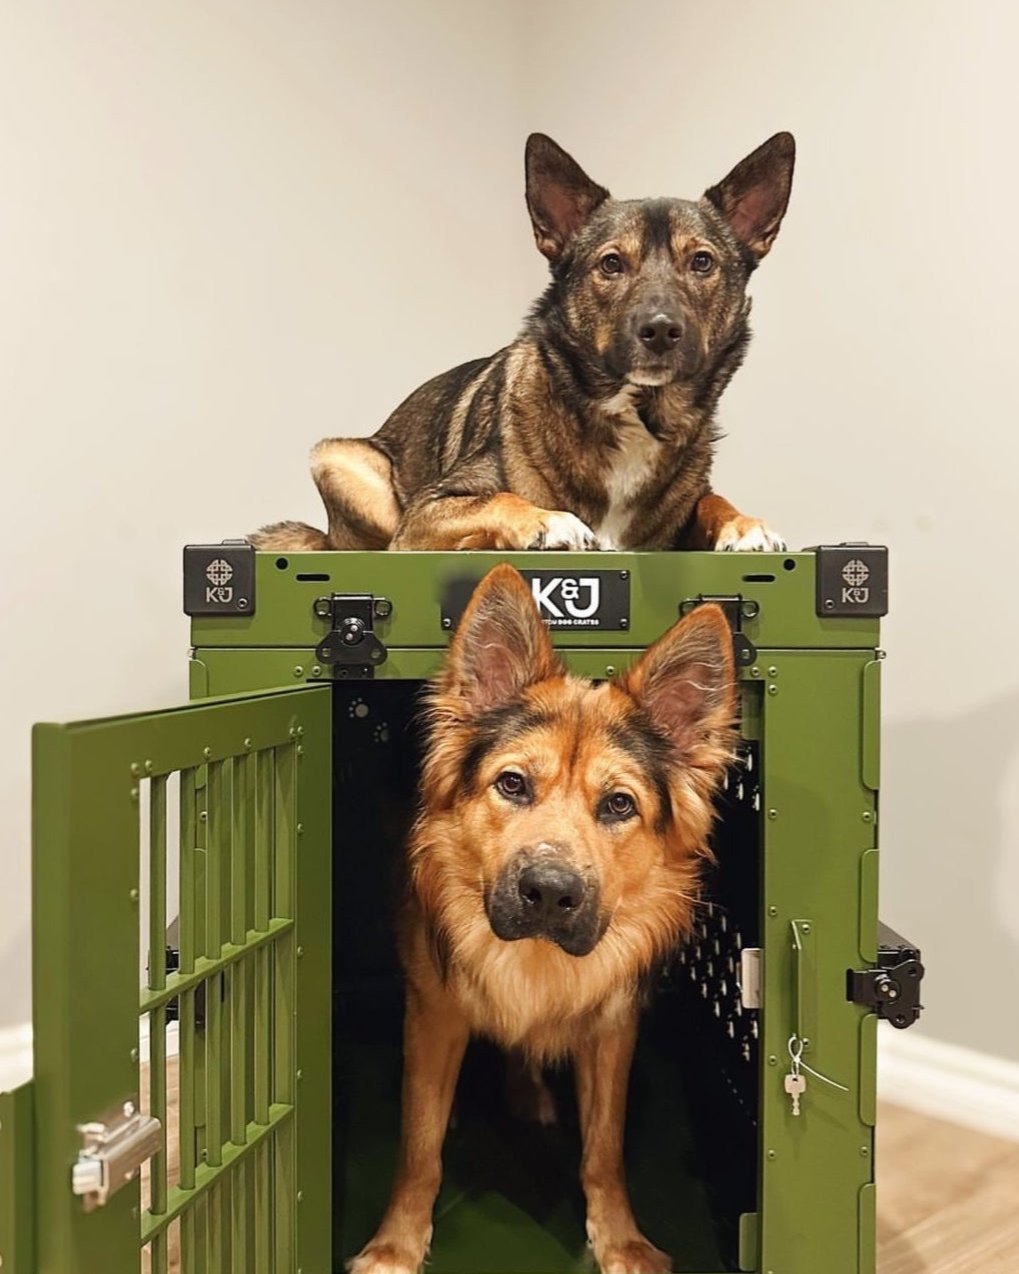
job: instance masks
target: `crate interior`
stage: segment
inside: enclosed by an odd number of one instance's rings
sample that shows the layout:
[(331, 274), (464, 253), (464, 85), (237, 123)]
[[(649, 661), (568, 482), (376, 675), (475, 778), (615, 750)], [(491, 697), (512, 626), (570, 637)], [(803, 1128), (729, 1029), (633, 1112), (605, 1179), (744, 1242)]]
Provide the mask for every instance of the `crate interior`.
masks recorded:
[[(696, 933), (663, 975), (644, 1018), (630, 1086), (626, 1140), (627, 1176), (637, 1220), (647, 1237), (673, 1257), (675, 1271), (705, 1273), (738, 1269), (739, 1215), (757, 1210), (758, 1012), (741, 1008), (737, 983), (740, 947), (757, 947), (760, 829), (756, 750), (748, 744), (721, 800), (715, 841), (718, 860)], [(417, 724), (420, 688), (415, 682), (378, 680), (334, 686), (334, 1265), (337, 1270), (370, 1238), (385, 1209), (398, 1140), (402, 994), (392, 932), (403, 842), (414, 808), (420, 734)], [(580, 1146), (569, 1068), (549, 1076), (558, 1103), (559, 1123), (545, 1128), (515, 1120), (506, 1106), (503, 1057), (492, 1045), (472, 1043), (463, 1068), (444, 1154), (444, 1182), (436, 1208), (430, 1274), (548, 1274), (592, 1268), (585, 1244), (583, 1200), (578, 1181)]]

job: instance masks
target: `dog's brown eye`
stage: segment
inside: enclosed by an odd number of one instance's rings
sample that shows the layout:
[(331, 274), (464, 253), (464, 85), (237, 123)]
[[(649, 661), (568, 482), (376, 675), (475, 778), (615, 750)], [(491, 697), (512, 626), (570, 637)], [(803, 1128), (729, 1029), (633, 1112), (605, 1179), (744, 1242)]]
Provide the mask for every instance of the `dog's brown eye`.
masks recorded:
[(527, 780), (520, 773), (512, 771), (504, 771), (497, 777), (495, 785), (500, 794), (511, 800), (519, 801), (527, 798), (529, 794)]
[(691, 269), (700, 274), (709, 274), (713, 269), (716, 261), (710, 252), (703, 250), (699, 250), (693, 254), (690, 260)]
[(625, 267), (622, 257), (618, 253), (610, 252), (604, 255), (600, 260), (600, 267), (603, 273), (607, 275), (614, 275), (622, 273)]
[(602, 816), (611, 820), (624, 820), (636, 814), (636, 805), (632, 796), (624, 792), (615, 792), (606, 797), (602, 803), (601, 812)]

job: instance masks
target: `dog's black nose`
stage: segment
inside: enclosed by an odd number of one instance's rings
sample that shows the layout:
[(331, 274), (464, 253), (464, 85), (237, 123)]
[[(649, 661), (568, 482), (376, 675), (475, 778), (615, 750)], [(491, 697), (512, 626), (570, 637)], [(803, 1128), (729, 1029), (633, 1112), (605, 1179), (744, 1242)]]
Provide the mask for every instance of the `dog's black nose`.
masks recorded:
[(564, 866), (546, 862), (532, 865), (521, 874), (518, 886), (519, 892), (527, 910), (533, 915), (549, 921), (565, 919), (580, 906), (585, 897), (586, 887), (582, 878), (575, 872)]
[(651, 351), (658, 354), (666, 353), (678, 343), (682, 335), (682, 329), (675, 319), (660, 312), (640, 323), (638, 330), (638, 338)]

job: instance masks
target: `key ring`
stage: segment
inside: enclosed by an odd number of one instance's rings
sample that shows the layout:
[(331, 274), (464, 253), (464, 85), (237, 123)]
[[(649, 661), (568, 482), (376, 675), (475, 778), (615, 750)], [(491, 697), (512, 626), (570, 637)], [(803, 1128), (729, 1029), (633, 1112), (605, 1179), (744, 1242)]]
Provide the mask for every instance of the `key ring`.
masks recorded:
[(849, 1088), (833, 1080), (814, 1069), (802, 1060), (804, 1045), (803, 1041), (794, 1033), (789, 1039), (787, 1047), (794, 1075), (798, 1075), (801, 1069), (825, 1083), (845, 1093), (849, 1093)]

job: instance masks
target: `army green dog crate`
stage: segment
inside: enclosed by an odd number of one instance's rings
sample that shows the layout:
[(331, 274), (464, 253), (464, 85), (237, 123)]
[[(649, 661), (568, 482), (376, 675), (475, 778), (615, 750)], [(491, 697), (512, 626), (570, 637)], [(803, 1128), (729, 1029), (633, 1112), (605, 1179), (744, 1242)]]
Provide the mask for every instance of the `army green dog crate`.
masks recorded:
[[(162, 1274), (179, 1260), (184, 1274), (330, 1274), (370, 1237), (386, 1203), (399, 1128), (401, 984), (391, 939), (395, 871), (416, 796), (421, 684), (435, 672), (474, 584), (502, 555), (406, 553), (261, 554), (232, 542), (185, 549), (185, 607), (192, 616), (191, 704), (175, 710), (37, 729), (34, 738), (34, 1079), (0, 1098), (0, 1252), (3, 1274)], [(569, 668), (598, 679), (626, 667), (681, 614), (709, 599), (721, 603), (730, 622), (742, 684), (742, 744), (720, 802), (709, 896), (693, 936), (663, 976), (642, 1025), (627, 1114), (626, 1168), (639, 1224), (686, 1274), (873, 1274), (876, 1032), (879, 1017), (906, 1026), (919, 1014), (920, 955), (877, 924), (880, 620), (886, 609), (886, 551), (856, 544), (791, 554), (515, 554)], [(589, 1268), (578, 1179), (579, 1141), (568, 1073), (554, 1077), (561, 1119), (549, 1129), (514, 1122), (503, 1105), (500, 1059), (481, 1042), (468, 1052), (449, 1136), (429, 1270), (437, 1274), (564, 1274)], [(796, 1057), (807, 1082), (796, 1113), (788, 1085)]]

